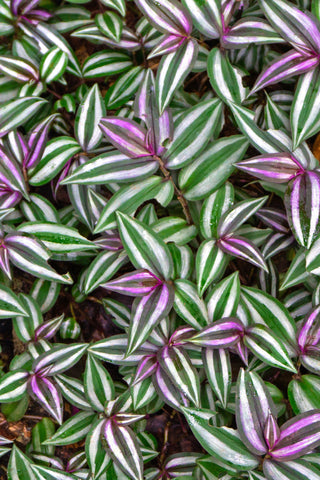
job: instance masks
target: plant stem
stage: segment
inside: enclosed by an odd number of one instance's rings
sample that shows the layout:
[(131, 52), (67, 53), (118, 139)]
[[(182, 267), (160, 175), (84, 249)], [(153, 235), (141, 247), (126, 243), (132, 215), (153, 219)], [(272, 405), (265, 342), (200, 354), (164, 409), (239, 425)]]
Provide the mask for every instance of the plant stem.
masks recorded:
[(191, 225), (193, 224), (193, 221), (191, 213), (187, 201), (183, 195), (181, 191), (176, 185), (170, 173), (165, 166), (164, 162), (163, 161), (160, 157), (155, 155), (154, 158), (158, 161), (160, 168), (160, 169), (164, 176), (168, 181), (170, 181), (173, 186), (174, 190), (174, 192), (178, 200), (181, 205), (188, 224)]

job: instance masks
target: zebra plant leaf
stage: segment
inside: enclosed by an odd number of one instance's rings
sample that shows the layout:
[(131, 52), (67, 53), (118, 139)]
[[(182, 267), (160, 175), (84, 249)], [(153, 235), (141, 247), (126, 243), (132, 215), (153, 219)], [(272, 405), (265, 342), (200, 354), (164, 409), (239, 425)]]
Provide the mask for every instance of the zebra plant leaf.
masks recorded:
[(244, 200), (237, 204), (222, 216), (219, 223), (217, 231), (219, 238), (230, 235), (232, 233), (244, 223), (249, 218), (260, 209), (267, 199), (267, 197), (261, 197), (263, 198)]
[(96, 25), (102, 33), (116, 42), (119, 42), (121, 37), (123, 24), (121, 19), (115, 12), (109, 11), (104, 12), (106, 13), (96, 15), (95, 20)]
[(69, 445), (77, 442), (83, 439), (91, 429), (92, 423), (96, 420), (97, 414), (91, 411), (84, 411), (75, 414), (60, 426), (53, 436), (49, 439), (42, 443), (45, 445), (53, 445), (58, 446)]
[(169, 104), (175, 92), (185, 79), (192, 69), (197, 57), (198, 51), (198, 43), (193, 39), (185, 41), (181, 47), (176, 51), (162, 57), (159, 66), (156, 79), (156, 93), (158, 102), (158, 106), (160, 114), (161, 115)]
[(187, 323), (195, 329), (199, 330), (208, 324), (208, 313), (204, 301), (198, 296), (196, 287), (191, 281), (181, 279), (174, 282), (175, 293), (174, 302), (174, 308), (177, 314)]
[(217, 47), (211, 50), (208, 59), (208, 63), (207, 67), (211, 85), (215, 91), (223, 101), (227, 102), (231, 101), (237, 104), (241, 104), (247, 96), (247, 88), (244, 87), (242, 83), (242, 77), (239, 70), (232, 66), (228, 58), (224, 53), (223, 55)]
[(307, 375), (303, 375), (299, 378), (291, 380), (288, 386), (288, 396), (291, 406), (293, 410), (296, 415), (316, 409), (319, 409), (320, 406), (319, 395), (318, 393), (320, 388), (320, 380), (318, 376), (310, 374), (305, 374)]
[(68, 57), (66, 53), (61, 50), (57, 47), (53, 47), (42, 57), (39, 69), (41, 79), (47, 83), (50, 83), (59, 79), (64, 73), (66, 69), (68, 62)]
[(160, 276), (166, 280), (172, 279), (173, 271), (173, 265), (169, 250), (165, 243), (160, 239), (158, 235), (153, 232), (151, 228), (147, 226), (135, 219), (130, 218), (129, 216), (122, 213), (117, 213), (117, 217), (120, 236), (123, 244), (127, 252), (131, 262), (136, 268), (144, 268), (150, 271), (156, 276)]
[(200, 229), (201, 233), (205, 239), (217, 238), (217, 227), (220, 219), (223, 214), (232, 207), (234, 200), (234, 190), (232, 185), (227, 181), (224, 185), (217, 190), (204, 200), (200, 215)]
[(9, 288), (2, 284), (0, 287), (0, 318), (6, 318), (11, 317), (24, 316), (22, 317), (28, 316), (28, 312), (23, 304), (19, 299), (15, 293)]
[(78, 109), (75, 120), (75, 133), (78, 143), (85, 152), (89, 152), (98, 146), (102, 138), (102, 133), (99, 127), (99, 122), (106, 113), (105, 106), (99, 89), (96, 83), (88, 92), (81, 103)]
[(320, 476), (319, 473), (319, 469), (306, 460), (296, 460), (283, 462), (279, 462), (272, 460), (267, 459), (264, 463), (263, 468), (264, 475), (267, 480), (274, 480), (274, 478), (278, 478), (282, 480), (294, 480), (298, 478), (303, 478), (303, 477), (314, 480), (319, 480)]
[(227, 408), (227, 406), (231, 389), (232, 378), (232, 374), (230, 356), (229, 351), (223, 348), (217, 349), (205, 348), (203, 351), (202, 357), (204, 366), (209, 383), (221, 404), (223, 408)]
[(84, 374), (84, 387), (86, 396), (94, 409), (99, 412), (103, 411), (105, 403), (113, 399), (115, 392), (113, 381), (109, 373), (99, 360), (92, 355), (90, 353), (87, 357), (85, 373)]
[(202, 409), (195, 409), (182, 407), (183, 412), (194, 435), (206, 451), (222, 462), (234, 468), (238, 471), (247, 471), (255, 469), (259, 463), (258, 458), (246, 448), (236, 431), (230, 428), (224, 427), (214, 427), (210, 425), (209, 420), (213, 415), (213, 411)]
[(32, 470), (32, 463), (28, 456), (23, 453), (16, 445), (13, 445), (8, 465), (8, 480), (15, 480), (22, 476), (27, 480), (34, 480), (34, 474)]
[(238, 272), (235, 273), (227, 277), (216, 285), (215, 285), (206, 299), (208, 312), (208, 316), (211, 323), (222, 318), (235, 316), (237, 311), (238, 305), (240, 298), (240, 282)]
[(197, 253), (196, 260), (197, 286), (199, 296), (202, 296), (210, 284), (217, 278), (219, 278), (224, 271), (228, 263), (228, 257), (218, 246), (216, 240), (207, 240), (202, 243), (199, 248)]
[(150, 23), (157, 29), (164, 33), (169, 33), (178, 36), (189, 36), (192, 30), (192, 24), (190, 16), (184, 7), (176, 1), (161, 0), (156, 4), (149, 0), (136, 0), (136, 3), (139, 8), (147, 18)]
[(86, 438), (85, 449), (87, 461), (91, 471), (97, 478), (103, 474), (109, 466), (111, 459), (102, 445), (102, 441), (103, 429), (105, 423), (105, 419), (97, 419), (92, 425), (92, 427), (88, 433)]
[(0, 107), (0, 137), (4, 136), (9, 132), (22, 125), (30, 118), (34, 115), (47, 104), (47, 100), (34, 96), (27, 97), (19, 98), (3, 103)]
[(21, 370), (21, 371), (17, 370), (12, 372), (9, 372), (1, 377), (0, 382), (0, 401), (4, 403), (13, 402), (20, 400), (24, 395), (27, 390), (28, 372)]

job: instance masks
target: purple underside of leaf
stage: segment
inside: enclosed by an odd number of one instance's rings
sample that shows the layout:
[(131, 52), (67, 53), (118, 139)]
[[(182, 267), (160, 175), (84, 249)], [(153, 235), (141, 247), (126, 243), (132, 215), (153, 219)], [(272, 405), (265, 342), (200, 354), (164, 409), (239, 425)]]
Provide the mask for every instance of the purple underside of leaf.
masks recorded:
[(234, 235), (231, 237), (222, 238), (218, 240), (219, 248), (225, 253), (230, 255), (235, 256), (249, 262), (257, 267), (261, 268), (268, 272), (268, 268), (261, 253), (257, 247), (252, 243), (244, 237)]
[(272, 457), (278, 460), (290, 460), (301, 457), (320, 444), (320, 410), (312, 410), (301, 414), (286, 422), (282, 425), (279, 440), (270, 453)]
[(276, 419), (270, 411), (269, 414), (266, 425), (264, 431), (264, 436), (269, 449), (272, 449), (277, 442), (278, 442), (280, 435), (280, 430)]
[(279, 210), (272, 208), (261, 208), (255, 215), (261, 220), (268, 226), (277, 231), (281, 233), (289, 233), (289, 227), (287, 217), (285, 213)]
[(312, 69), (319, 64), (319, 56), (307, 56), (294, 50), (290, 50), (290, 51), (273, 61), (262, 73), (258, 78), (250, 94), (250, 95), (267, 86), (282, 81), (295, 75), (299, 75)]
[(269, 156), (263, 155), (259, 156), (240, 162), (236, 164), (237, 168), (246, 172), (260, 179), (274, 183), (286, 183), (298, 174), (303, 172), (302, 166), (288, 153), (278, 153), (280, 154), (267, 155)]
[(127, 295), (132, 296), (141, 296), (148, 295), (158, 286), (162, 283), (160, 279), (150, 272), (142, 269), (124, 275), (116, 279), (101, 285), (103, 288)]
[(29, 390), (32, 397), (42, 405), (60, 424), (62, 423), (63, 409), (62, 400), (61, 395), (52, 381), (47, 378), (41, 377), (36, 376), (38, 375), (33, 375), (30, 380)]
[(38, 164), (42, 157), (47, 142), (49, 131), (51, 127), (52, 123), (56, 117), (56, 115), (51, 115), (42, 122), (35, 127), (32, 131), (28, 141), (28, 152), (23, 161), (24, 166), (28, 169), (33, 168)]
[(316, 345), (320, 340), (320, 306), (318, 306), (307, 316), (301, 328), (298, 335), (298, 344), (300, 349), (303, 354), (306, 347), (312, 345)]
[(147, 378), (156, 372), (158, 364), (156, 355), (150, 355), (145, 357), (140, 361), (140, 362), (137, 368), (132, 386), (140, 382), (146, 378)]
[(248, 365), (248, 362), (249, 352), (247, 347), (244, 343), (242, 339), (240, 339), (236, 344), (231, 347), (231, 350), (238, 354), (241, 359), (245, 365)]
[(186, 39), (186, 37), (183, 37), (175, 35), (167, 35), (161, 42), (155, 46), (148, 56), (148, 60), (157, 56), (171, 53), (177, 50), (182, 44)]
[(229, 318), (220, 320), (209, 326), (204, 328), (201, 332), (188, 339), (189, 342), (206, 347), (212, 347), (216, 348), (232, 346), (239, 340), (244, 333), (244, 326), (241, 321), (235, 318)]
[(102, 118), (99, 125), (104, 135), (118, 150), (132, 158), (144, 157), (152, 155), (154, 152), (148, 149), (148, 146), (146, 142), (147, 138), (147, 131), (133, 120), (125, 119), (118, 117), (108, 117), (106, 118)]
[(11, 272), (9, 260), (9, 253), (7, 248), (3, 246), (1, 247), (0, 248), (0, 268), (11, 280)]

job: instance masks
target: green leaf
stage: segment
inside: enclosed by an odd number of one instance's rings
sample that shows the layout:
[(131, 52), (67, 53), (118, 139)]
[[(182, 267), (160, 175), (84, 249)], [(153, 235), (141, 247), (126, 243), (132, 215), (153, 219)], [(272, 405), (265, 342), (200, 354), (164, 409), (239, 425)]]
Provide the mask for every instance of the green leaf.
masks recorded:
[(36, 279), (33, 284), (30, 291), (30, 295), (32, 296), (39, 306), (42, 313), (45, 313), (51, 309), (56, 302), (59, 295), (60, 289), (61, 288), (59, 283), (41, 279)]
[(83, 284), (83, 291), (87, 294), (94, 290), (114, 276), (117, 271), (128, 262), (128, 258), (125, 251), (121, 250), (122, 251), (104, 251), (97, 255), (87, 269), (86, 272)]
[(53, 253), (65, 253), (81, 251), (93, 250), (97, 249), (96, 245), (78, 233), (78, 231), (74, 228), (68, 227), (64, 225), (55, 224), (47, 222), (28, 222), (19, 226), (19, 231), (25, 232), (34, 236), (39, 240)]
[(110, 11), (107, 11), (102, 14), (95, 15), (95, 22), (98, 28), (102, 33), (116, 42), (119, 42), (121, 37), (122, 32), (123, 22), (121, 18), (114, 12)]
[(131, 58), (127, 54), (120, 52), (115, 52), (111, 50), (102, 50), (92, 55), (86, 59), (83, 65), (82, 69), (83, 77), (87, 79), (95, 79), (95, 78), (111, 76), (126, 72), (129, 68), (133, 66)]
[(130, 70), (122, 74), (108, 90), (105, 96), (105, 104), (107, 109), (110, 110), (116, 109), (120, 107), (130, 100), (131, 100), (134, 95), (138, 89), (143, 80), (145, 74), (145, 70), (140, 66), (136, 66), (131, 68)]
[(55, 375), (55, 381), (60, 388), (63, 395), (66, 400), (76, 407), (82, 410), (91, 410), (92, 408), (85, 396), (84, 388), (83, 384), (80, 380), (61, 374), (59, 375)]
[(259, 464), (258, 460), (244, 445), (240, 439), (236, 431), (230, 428), (224, 427), (212, 427), (209, 422), (214, 413), (209, 410), (201, 409), (194, 409), (185, 407), (181, 407), (192, 431), (196, 438), (205, 450), (219, 460), (240, 471), (248, 471), (256, 468)]
[(172, 278), (173, 274), (173, 265), (169, 249), (163, 241), (151, 228), (141, 222), (122, 213), (117, 212), (118, 227), (122, 243), (127, 252), (131, 262), (137, 269), (141, 268), (149, 270), (156, 275), (168, 280)]
[(8, 480), (19, 480), (23, 478), (25, 480), (35, 480), (34, 474), (32, 470), (32, 464), (29, 458), (15, 445), (13, 445), (8, 465)]
[(57, 47), (53, 47), (42, 57), (39, 69), (41, 79), (47, 83), (50, 83), (57, 80), (62, 76), (66, 69), (68, 62), (68, 58), (67, 54)]
[(228, 403), (232, 380), (232, 374), (230, 356), (228, 349), (220, 349), (204, 348), (202, 354), (204, 366), (208, 381), (218, 399), (221, 403), (222, 407), (226, 409)]
[(62, 344), (55, 344), (50, 350), (45, 352), (36, 358), (33, 365), (33, 369), (35, 373), (40, 372), (45, 372), (47, 376), (51, 376), (62, 373), (70, 368), (77, 363), (84, 354), (88, 348), (88, 344), (81, 344), (73, 343), (68, 345)]
[(179, 184), (185, 197), (190, 200), (197, 200), (205, 198), (210, 194), (222, 186), (231, 175), (235, 169), (235, 164), (242, 159), (248, 147), (248, 142), (244, 136), (239, 135), (232, 136), (218, 139), (199, 156), (195, 160), (192, 164), (182, 169), (179, 175)]
[(287, 349), (287, 344), (280, 340), (274, 332), (262, 325), (257, 325), (247, 329), (243, 339), (244, 343), (250, 350), (257, 357), (265, 363), (274, 367), (283, 369), (291, 372), (296, 373), (297, 371), (288, 354), (288, 348), (290, 351), (291, 343), (290, 343)]
[(234, 189), (231, 183), (227, 182), (225, 184), (205, 199), (202, 206), (200, 214), (200, 229), (201, 233), (205, 239), (217, 238), (217, 227), (219, 223), (221, 216), (232, 207), (234, 200)]
[(215, 240), (205, 240), (200, 246), (197, 252), (196, 259), (196, 264), (197, 284), (199, 297), (201, 297), (210, 284), (216, 279), (220, 277), (223, 273), (229, 261), (229, 257), (218, 248)]
[(248, 88), (243, 86), (242, 81), (242, 76), (239, 70), (235, 67), (231, 65), (227, 55), (222, 53), (218, 48), (213, 48), (209, 55), (207, 69), (211, 85), (217, 94), (224, 101), (230, 101), (240, 105), (245, 99), (248, 93)]
[(220, 238), (231, 234), (247, 221), (248, 217), (249, 218), (261, 208), (266, 201), (268, 197), (266, 196), (259, 198), (252, 198), (245, 200), (238, 203), (234, 206), (222, 216), (219, 222), (217, 231)]
[(20, 294), (19, 298), (24, 308), (27, 313), (27, 316), (20, 316), (13, 318), (13, 324), (15, 332), (19, 339), (23, 342), (28, 342), (33, 339), (35, 330), (43, 321), (42, 314), (40, 308), (38, 304), (33, 298), (28, 295), (24, 294)]
[(54, 446), (43, 446), (42, 443), (49, 438), (51, 438), (55, 432), (56, 428), (54, 422), (48, 418), (44, 418), (36, 424), (32, 429), (31, 436), (32, 434), (32, 451), (38, 453), (42, 453), (50, 456), (54, 456)]
[(28, 314), (23, 305), (13, 291), (4, 285), (0, 285), (0, 318), (4, 318), (20, 316), (27, 316)]
[(87, 435), (91, 428), (92, 424), (95, 419), (97, 414), (91, 411), (86, 412), (81, 412), (77, 413), (70, 418), (60, 426), (54, 435), (49, 439), (42, 443), (45, 445), (53, 445), (57, 446), (70, 445), (78, 442), (83, 439)]
[(5, 403), (15, 402), (19, 400), (23, 397), (26, 392), (27, 388), (27, 384), (29, 373), (23, 370), (18, 370), (6, 373), (1, 377), (0, 382), (0, 402)]
[(99, 412), (103, 412), (105, 403), (113, 399), (115, 392), (113, 381), (109, 373), (99, 360), (90, 354), (87, 357), (86, 366), (84, 376), (84, 386), (86, 395), (90, 403), (94, 409)]
[(208, 312), (209, 323), (227, 317), (232, 317), (236, 315), (237, 310), (240, 298), (240, 282), (238, 272), (235, 272), (218, 283), (210, 292), (210, 293), (206, 299)]
[(105, 116), (106, 112), (103, 100), (97, 83), (87, 92), (78, 109), (75, 120), (75, 133), (77, 141), (84, 151), (89, 152), (97, 147), (100, 143), (103, 137), (102, 132), (99, 127), (99, 123), (102, 117)]
[(288, 396), (290, 403), (295, 415), (309, 411), (309, 410), (320, 409), (320, 378), (315, 375), (308, 374), (292, 380), (291, 381), (288, 386)]
[(100, 217), (95, 228), (94, 233), (100, 233), (108, 229), (115, 228), (117, 227), (115, 211), (119, 211), (131, 216), (141, 204), (155, 197), (162, 190), (162, 178), (158, 176), (152, 176), (145, 180), (126, 186), (120, 188), (111, 198), (103, 209)]
[(0, 138), (4, 135), (25, 123), (39, 111), (43, 107), (47, 104), (47, 100), (34, 96), (29, 97), (18, 98), (4, 103), (0, 106)]
[(71, 137), (65, 136), (50, 139), (43, 153), (42, 158), (35, 168), (30, 173), (29, 181), (31, 185), (39, 186), (47, 183), (54, 178), (71, 158), (75, 154), (80, 152), (81, 148), (77, 141)]
[(166, 152), (162, 158), (168, 168), (173, 169), (177, 169), (190, 163), (203, 151), (211, 137), (216, 133), (216, 129), (221, 124), (222, 104), (218, 99), (212, 99), (201, 102), (185, 112), (180, 116), (175, 124), (174, 134), (172, 142), (170, 143)]
[(111, 460), (105, 449), (102, 444), (102, 440), (103, 428), (105, 423), (105, 419), (98, 419), (93, 423), (92, 427), (86, 436), (85, 449), (87, 461), (91, 472), (95, 478), (99, 478), (107, 469), (109, 465)]
[(125, 0), (101, 0), (101, 3), (106, 6), (106, 7), (111, 8), (117, 11), (124, 17), (126, 14), (126, 5)]
[(191, 70), (197, 58), (198, 50), (198, 45), (195, 39), (191, 39), (184, 42), (184, 44), (176, 51), (163, 56), (160, 62), (157, 73), (156, 82), (156, 95), (158, 102), (158, 106), (160, 114), (161, 115), (169, 104), (175, 92), (185, 79)]
[(183, 320), (194, 328), (199, 330), (206, 326), (209, 322), (206, 306), (202, 298), (198, 296), (196, 287), (191, 281), (181, 279), (174, 282), (175, 291), (174, 304), (174, 308), (176, 312)]
[(319, 469), (315, 466), (305, 460), (298, 460), (283, 462), (276, 462), (276, 461), (267, 459), (263, 465), (263, 471), (265, 475), (267, 480), (274, 480), (275, 478), (281, 480), (298, 480), (303, 479), (316, 480), (320, 480), (320, 476)]

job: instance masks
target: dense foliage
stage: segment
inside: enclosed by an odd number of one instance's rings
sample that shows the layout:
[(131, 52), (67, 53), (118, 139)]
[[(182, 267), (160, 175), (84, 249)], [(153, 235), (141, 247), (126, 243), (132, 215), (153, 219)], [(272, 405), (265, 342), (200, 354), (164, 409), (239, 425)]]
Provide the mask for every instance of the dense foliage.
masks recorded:
[[(6, 321), (14, 346), (9, 356), (3, 356), (0, 378), (0, 405), (6, 423), (33, 417), (32, 435), (26, 445), (15, 436), (0, 437), (0, 453), (9, 480), (156, 480), (173, 478), (203, 480), (320, 480), (320, 170), (319, 165), (320, 97), (320, 0), (124, 0), (0, 0), (0, 318)], [(176, 415), (181, 423), (181, 436), (193, 432), (195, 450), (166, 455), (170, 423)], [(92, 303), (108, 325), (104, 332), (94, 336), (79, 313)], [(163, 438), (155, 438), (148, 429), (148, 420), (164, 411), (168, 414)]]

